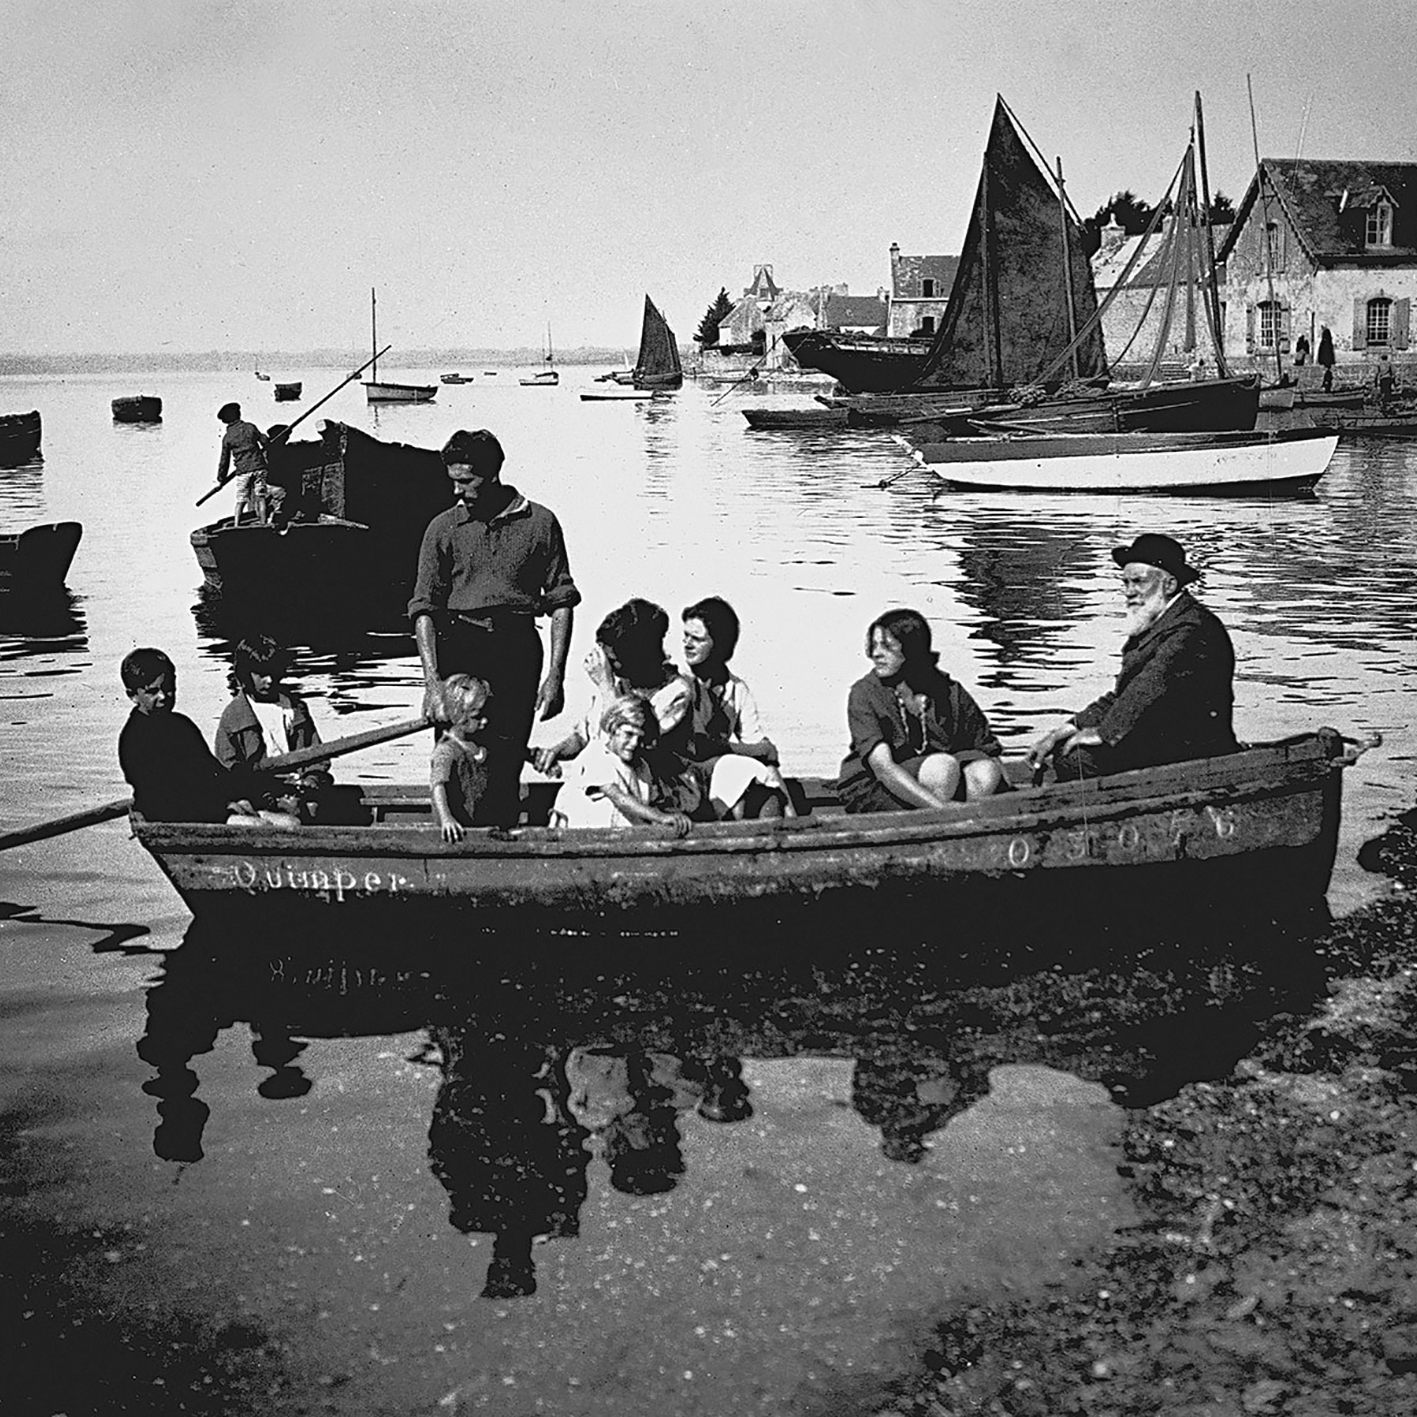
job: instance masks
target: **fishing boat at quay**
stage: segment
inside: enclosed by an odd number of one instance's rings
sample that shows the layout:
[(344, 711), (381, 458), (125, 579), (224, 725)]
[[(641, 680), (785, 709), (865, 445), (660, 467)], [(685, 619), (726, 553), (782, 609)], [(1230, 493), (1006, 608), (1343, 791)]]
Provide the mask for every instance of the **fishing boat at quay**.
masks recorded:
[(647, 293), (644, 305), (641, 340), (633, 374), (632, 385), (635, 389), (650, 390), (676, 390), (683, 385), (682, 365), (676, 340), (671, 327)]
[(1310, 492), (1328, 466), (1338, 442), (1337, 434), (1310, 428), (1235, 433), (1011, 434), (928, 441), (895, 435), (919, 464), (947, 485), (976, 490), (1087, 493), (1272, 494)]
[(796, 781), (797, 819), (709, 823), (676, 840), (661, 828), (561, 829), (546, 826), (559, 782), (525, 785), (525, 824), (514, 830), (472, 829), (458, 842), (443, 842), (432, 815), (426, 784), (350, 786), (337, 825), (284, 829), (149, 821), (134, 812), (132, 829), (195, 915), (385, 922), (426, 912), (453, 914), (476, 929), (656, 933), (825, 907), (833, 912), (919, 907), (952, 921), (1015, 904), (1032, 911), (1128, 898), (1222, 902), (1241, 892), (1249, 905), (1282, 907), (1323, 898), (1335, 856), (1343, 770), (1363, 750), (1328, 728), (1225, 755), (1065, 784), (1032, 786), (944, 809), (846, 815), (826, 781)]

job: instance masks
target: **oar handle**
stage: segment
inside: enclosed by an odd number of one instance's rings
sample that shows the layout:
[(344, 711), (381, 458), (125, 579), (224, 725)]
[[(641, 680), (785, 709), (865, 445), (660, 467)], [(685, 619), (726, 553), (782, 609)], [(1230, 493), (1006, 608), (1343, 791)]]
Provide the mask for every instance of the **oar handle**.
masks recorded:
[(431, 719), (422, 716), (355, 734), (327, 743), (317, 744), (266, 759), (261, 771), (291, 771), (355, 751), (410, 735), (433, 726)]

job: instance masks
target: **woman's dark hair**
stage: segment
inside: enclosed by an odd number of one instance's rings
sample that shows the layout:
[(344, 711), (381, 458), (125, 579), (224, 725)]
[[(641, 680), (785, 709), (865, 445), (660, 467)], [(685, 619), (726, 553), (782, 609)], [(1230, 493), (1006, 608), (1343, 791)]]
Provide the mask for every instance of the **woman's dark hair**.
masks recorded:
[(253, 675), (257, 673), (269, 674), (279, 681), (289, 669), (290, 655), (272, 636), (262, 634), (246, 637), (236, 645), (233, 655), (233, 666), (228, 679), (232, 693), (249, 690)]
[(736, 648), (741, 630), (739, 618), (731, 606), (719, 596), (709, 596), (687, 607), (682, 612), (681, 619), (686, 622), (692, 619), (701, 621), (712, 639), (716, 656), (724, 665), (730, 660)]
[(669, 616), (663, 608), (644, 599), (633, 598), (606, 615), (597, 628), (596, 639), (612, 656), (625, 677), (636, 683), (647, 682), (665, 666), (664, 640), (669, 627)]
[(872, 622), (867, 631), (865, 643), (865, 652), (869, 658), (875, 633), (879, 630), (894, 639), (900, 646), (907, 670), (934, 667), (938, 662), (939, 655), (932, 650), (932, 634), (927, 621), (919, 612), (909, 609), (897, 609), (885, 613)]

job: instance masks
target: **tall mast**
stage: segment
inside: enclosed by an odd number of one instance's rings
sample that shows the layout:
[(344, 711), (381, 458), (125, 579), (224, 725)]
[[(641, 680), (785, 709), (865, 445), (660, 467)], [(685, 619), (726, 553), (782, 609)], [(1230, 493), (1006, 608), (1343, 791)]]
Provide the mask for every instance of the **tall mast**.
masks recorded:
[(1079, 376), (1077, 341), (1077, 319), (1073, 284), (1066, 200), (1064, 194), (1064, 181), (1061, 157), (1056, 157), (1056, 177), (1058, 193), (1063, 265), (1068, 320), (1069, 348), (1068, 356), (1071, 378), (1075, 381)]
[(1224, 333), (1221, 322), (1211, 210), (1211, 205), (1206, 158), (1202, 107), (1200, 92), (1195, 92), (1195, 126), (1201, 182), (1207, 261), (1205, 294), (1207, 305), (1207, 315), (1217, 362), (1217, 374), (1221, 377), (1228, 377), (1229, 368), (1224, 349)]
[(376, 310), (376, 298), (375, 289), (371, 286), (371, 347), (374, 352), (374, 359), (372, 363), (371, 382), (378, 382), (377, 359), (378, 344), (377, 339)]
[(1003, 380), (996, 264), (993, 246), (993, 224), (990, 212), (989, 163), (987, 152), (980, 183), (980, 249), (982, 269), (982, 298), (986, 349), (989, 366), (990, 388), (1001, 389)]
[[(1281, 331), (1280, 313), (1276, 299), (1273, 276), (1269, 217), (1269, 205), (1264, 175), (1260, 160), (1250, 78), (1247, 73), (1247, 83), (1256, 169), (1257, 195), (1259, 199), (1261, 211), (1262, 237), (1269, 308), (1271, 314), (1277, 379), (1282, 380), (1283, 376), (1282, 358), (1280, 349)], [(1261, 334), (1264, 327), (1261, 319)]]

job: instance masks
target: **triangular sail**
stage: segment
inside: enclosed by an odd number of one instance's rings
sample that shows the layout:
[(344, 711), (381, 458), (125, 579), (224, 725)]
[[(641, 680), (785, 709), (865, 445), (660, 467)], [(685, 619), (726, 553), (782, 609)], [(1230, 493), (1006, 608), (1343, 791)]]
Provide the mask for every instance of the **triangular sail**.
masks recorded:
[(646, 294), (640, 346), (634, 373), (634, 386), (640, 388), (676, 388), (682, 386), (682, 367), (676, 339), (666, 320)]
[[(945, 315), (914, 388), (1007, 388), (1034, 382), (1067, 351), (1075, 331), (1085, 331), (1098, 306), (1080, 225), (1061, 201), (1055, 184), (1043, 173), (1027, 149), (1001, 96), (997, 101), (974, 206)], [(1091, 326), (1058, 379), (1105, 377), (1107, 365), (1100, 325)]]

